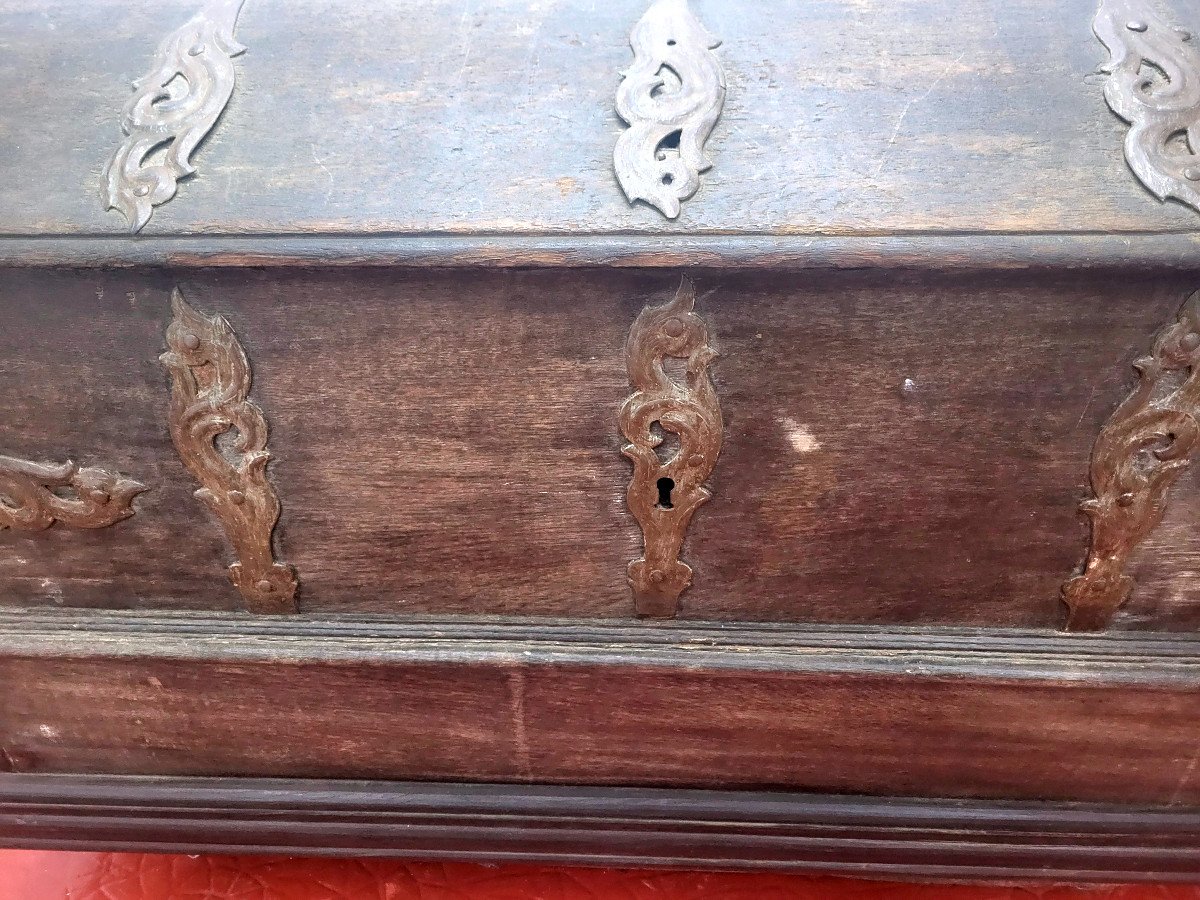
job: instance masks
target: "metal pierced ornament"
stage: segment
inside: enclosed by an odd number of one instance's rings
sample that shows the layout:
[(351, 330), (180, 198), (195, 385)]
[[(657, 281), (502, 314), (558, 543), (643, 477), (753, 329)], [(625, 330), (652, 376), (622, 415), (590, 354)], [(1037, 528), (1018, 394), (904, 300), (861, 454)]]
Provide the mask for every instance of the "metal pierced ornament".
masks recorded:
[[(167, 330), (168, 351), (159, 358), (171, 374), (172, 390), (169, 419), (171, 438), (185, 466), (203, 486), (194, 493), (218, 518), (232, 545), (237, 560), (229, 567), (230, 578), (243, 596), (250, 611), (258, 613), (295, 613), (298, 578), (293, 567), (275, 560), (271, 535), (281, 512), (280, 502), (265, 472), (272, 455), (267, 450), (268, 426), (262, 411), (248, 398), (252, 375), (246, 354), (228, 322), (220, 316), (207, 316), (190, 307), (177, 289), (172, 296), (173, 319)], [(218, 437), (232, 433), (237, 437), (226, 450), (217, 445)]]
[(1097, 439), (1092, 452), (1090, 478), (1093, 496), (1081, 506), (1091, 522), (1091, 543), (1084, 572), (1068, 581), (1062, 591), (1068, 608), (1067, 631), (1094, 631), (1103, 629), (1134, 588), (1133, 579), (1124, 571), (1134, 550), (1163, 519), (1169, 489), (1188, 466), (1200, 440), (1200, 291), (1183, 305), (1176, 322), (1155, 336), (1151, 353), (1134, 362), (1139, 384), (1108, 419)]
[(713, 50), (720, 44), (691, 13), (685, 0), (655, 0), (630, 35), (636, 61), (624, 74), (616, 96), (616, 111), (629, 127), (617, 141), (614, 156), (616, 176), (629, 202), (646, 201), (674, 220), (681, 212), (681, 202), (693, 196), (700, 186), (700, 174), (713, 166), (704, 153), (705, 144), (721, 113), (726, 91), (724, 74)]
[[(627, 493), (628, 507), (642, 528), (645, 554), (631, 563), (628, 572), (639, 616), (670, 617), (676, 614), (680, 595), (692, 583), (692, 568), (678, 559), (691, 517), (712, 495), (704, 485), (714, 468), (722, 444), (723, 419), (709, 367), (718, 354), (710, 345), (707, 325), (694, 311), (695, 291), (692, 282), (685, 277), (674, 299), (666, 305), (646, 308), (633, 323), (627, 342), (627, 367), (633, 392), (620, 410), (619, 425), (628, 443), (621, 450), (633, 463), (634, 471)], [(683, 384), (673, 380), (663, 363), (669, 357), (686, 359)], [(666, 459), (659, 458), (667, 432), (678, 439), (678, 449)]]
[[(214, 126), (232, 96), (236, 73), (231, 59), (247, 49), (234, 40), (234, 29), (244, 0), (213, 0), (195, 17), (164, 40), (157, 50), (154, 70), (133, 83), (134, 93), (123, 110), (122, 129), (127, 137), (103, 171), (105, 208), (121, 210), (135, 234), (149, 221), (153, 208), (174, 197), (179, 180), (195, 173), (189, 157)], [(149, 161), (156, 151), (162, 151), (161, 161)]]
[(94, 529), (106, 527), (134, 515), (133, 498), (147, 489), (144, 485), (101, 468), (80, 466), (69, 460), (63, 463), (38, 463), (0, 455), (0, 530), (7, 528), (31, 531), (45, 530), (57, 522), (68, 528)]
[(1144, 0), (1103, 0), (1093, 24), (1096, 35), (1109, 51), (1111, 58), (1101, 69), (1109, 75), (1103, 93), (1112, 111), (1131, 125), (1124, 146), (1126, 162), (1138, 178), (1159, 200), (1175, 199), (1200, 210), (1200, 39), (1182, 28), (1172, 27), (1162, 20)]

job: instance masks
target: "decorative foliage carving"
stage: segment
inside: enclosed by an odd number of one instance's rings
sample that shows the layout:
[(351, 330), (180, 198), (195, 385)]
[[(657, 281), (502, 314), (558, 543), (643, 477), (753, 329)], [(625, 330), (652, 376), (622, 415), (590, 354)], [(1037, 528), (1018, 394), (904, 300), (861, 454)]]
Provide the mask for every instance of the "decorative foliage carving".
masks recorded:
[(1171, 28), (1154, 12), (1147, 0), (1102, 0), (1093, 28), (1097, 36), (1110, 52), (1110, 60), (1101, 70), (1109, 74), (1104, 91), (1109, 108), (1131, 126), (1125, 141), (1125, 157), (1132, 171), (1160, 201), (1171, 197), (1200, 210), (1200, 39), (1181, 28)]
[(1139, 384), (1104, 425), (1093, 448), (1090, 478), (1094, 496), (1081, 506), (1091, 521), (1091, 545), (1084, 572), (1066, 583), (1062, 593), (1070, 611), (1066, 626), (1071, 631), (1103, 630), (1118, 607), (1128, 598), (1134, 582), (1124, 571), (1132, 552), (1162, 520), (1168, 490), (1190, 462), (1200, 434), (1200, 291), (1186, 301), (1176, 322), (1155, 337), (1151, 354), (1134, 362)]
[[(620, 429), (628, 442), (621, 450), (633, 463), (634, 471), (627, 495), (628, 506), (641, 527), (644, 539), (644, 555), (628, 566), (638, 615), (664, 617), (676, 615), (680, 595), (692, 582), (692, 569), (678, 559), (686, 531), (694, 512), (712, 496), (704, 484), (711, 475), (722, 444), (723, 420), (708, 368), (718, 354), (709, 344), (708, 327), (694, 311), (695, 289), (685, 277), (674, 299), (666, 305), (646, 308), (632, 325), (626, 348), (629, 377), (634, 391), (620, 410)], [(667, 357), (686, 359), (683, 385), (671, 378), (663, 363)], [(676, 451), (663, 459), (667, 433), (679, 441)]]
[[(213, 127), (227, 105), (235, 84), (235, 70), (231, 59), (247, 49), (234, 40), (234, 29), (244, 0), (212, 0), (200, 13), (165, 39), (158, 48), (153, 71), (134, 82), (134, 93), (123, 110), (122, 129), (127, 137), (103, 171), (105, 207), (119, 209), (126, 218), (133, 233), (139, 231), (151, 217), (153, 207), (166, 202), (176, 194), (178, 180), (195, 173), (190, 156)], [(150, 160), (160, 150), (161, 161)]]
[[(132, 499), (147, 488), (141, 484), (100, 468), (89, 467), (81, 468), (70, 460), (60, 464), (41, 464), (0, 455), (0, 529), (43, 530), (58, 522), (67, 527), (93, 529), (107, 527), (134, 514)], [(64, 496), (63, 491), (70, 491), (75, 496)]]
[(724, 74), (713, 50), (720, 44), (689, 11), (687, 0), (655, 0), (633, 30), (630, 41), (636, 57), (633, 66), (625, 72), (617, 93), (616, 110), (629, 127), (618, 139), (614, 155), (615, 172), (629, 203), (644, 200), (672, 219), (679, 215), (682, 201), (691, 198), (699, 188), (700, 174), (713, 167), (703, 148), (722, 111), (726, 91)]
[(174, 317), (167, 331), (168, 352), (159, 357), (173, 378), (169, 425), (173, 441), (186, 467), (203, 486), (194, 495), (211, 509), (226, 531), (238, 561), (229, 566), (230, 577), (253, 613), (294, 613), (297, 578), (293, 567), (275, 561), (271, 535), (280, 514), (280, 503), (267, 477), (267, 423), (261, 411), (248, 397), (252, 377), (246, 355), (229, 324), (223, 317), (202, 315), (187, 304), (178, 289), (171, 295)]

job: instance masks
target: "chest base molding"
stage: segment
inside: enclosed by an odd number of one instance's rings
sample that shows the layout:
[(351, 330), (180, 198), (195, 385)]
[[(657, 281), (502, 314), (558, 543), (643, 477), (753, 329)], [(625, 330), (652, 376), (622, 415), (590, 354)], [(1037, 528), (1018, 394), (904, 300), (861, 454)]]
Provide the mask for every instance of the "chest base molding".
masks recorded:
[(1186, 882), (1200, 877), (1200, 811), (1091, 805), (1063, 805), (718, 791), (267, 779), (110, 777), (57, 775), (9, 775), (0, 780), (0, 844), (13, 848), (187, 853), (243, 853), (394, 857), (644, 867), (812, 869), (840, 873), (955, 879), (1037, 878), (1064, 881)]
[[(1200, 671), (1193, 640), (1148, 636), (1073, 636), (989, 629), (986, 649), (971, 629), (751, 628), (696, 624), (651, 629), (578, 620), (539, 623), (289, 619), (275, 617), (13, 611), (0, 614), (0, 679), (15, 687), (5, 699), (0, 767), (12, 775), (52, 775), (285, 778), (656, 787), (670, 789), (794, 791), (896, 796), (1187, 807), (1200, 806), (1192, 723), (1200, 712)], [(986, 753), (944, 754), (946, 745), (995, 747)]]

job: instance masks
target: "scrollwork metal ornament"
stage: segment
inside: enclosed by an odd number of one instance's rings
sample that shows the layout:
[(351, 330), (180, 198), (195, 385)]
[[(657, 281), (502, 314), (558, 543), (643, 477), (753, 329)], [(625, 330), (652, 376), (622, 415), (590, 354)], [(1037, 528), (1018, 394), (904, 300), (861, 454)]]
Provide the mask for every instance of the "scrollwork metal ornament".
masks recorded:
[[(159, 357), (173, 379), (169, 423), (172, 440), (186, 467), (203, 486), (194, 495), (210, 508), (222, 525), (238, 559), (229, 568), (229, 575), (251, 611), (259, 613), (294, 613), (298, 581), (294, 567), (275, 561), (272, 534), (282, 509), (265, 471), (271, 456), (267, 449), (268, 427), (263, 413), (248, 397), (252, 378), (248, 358), (228, 322), (220, 316), (206, 316), (192, 309), (177, 289), (172, 296), (173, 320), (167, 330), (168, 351)], [(231, 437), (218, 446), (219, 437), (232, 433)]]
[[(694, 309), (696, 296), (692, 282), (685, 277), (674, 299), (666, 305), (646, 308), (633, 323), (626, 347), (628, 373), (634, 393), (625, 400), (619, 415), (620, 428), (627, 442), (621, 452), (632, 461), (634, 470), (627, 494), (628, 507), (643, 531), (644, 555), (630, 564), (628, 574), (639, 616), (668, 617), (676, 615), (680, 596), (691, 583), (693, 570), (678, 558), (692, 514), (712, 496), (705, 485), (714, 467), (722, 445), (723, 419), (709, 367), (718, 354), (710, 344), (707, 326)], [(663, 361), (669, 357), (686, 359), (683, 384), (669, 376)], [(667, 432), (678, 439), (678, 448), (666, 459), (660, 457)]]
[(1133, 579), (1124, 572), (1133, 551), (1162, 520), (1169, 489), (1190, 462), (1200, 436), (1200, 291), (1186, 301), (1175, 323), (1156, 335), (1150, 355), (1135, 361), (1139, 384), (1105, 423), (1092, 451), (1090, 479), (1094, 496), (1081, 506), (1091, 522), (1091, 545), (1083, 573), (1067, 582), (1062, 592), (1069, 611), (1066, 628), (1071, 631), (1101, 631), (1133, 590)]
[(1124, 147), (1126, 162), (1138, 178), (1161, 202), (1170, 197), (1200, 210), (1200, 39), (1181, 27), (1171, 27), (1159, 17), (1145, 0), (1102, 0), (1092, 27), (1111, 55), (1101, 70), (1109, 75), (1104, 88), (1105, 99), (1114, 113), (1130, 124)]
[(642, 199), (673, 220), (681, 213), (681, 202), (692, 197), (700, 186), (700, 174), (713, 167), (705, 152), (705, 145), (722, 111), (726, 93), (725, 76), (713, 50), (720, 44), (691, 13), (686, 0), (655, 0), (630, 34), (635, 62), (624, 74), (616, 96), (616, 111), (629, 128), (619, 136), (613, 157), (617, 179), (630, 204)]
[(68, 528), (95, 529), (109, 526), (134, 515), (132, 499), (147, 489), (144, 485), (101, 468), (80, 467), (71, 460), (61, 463), (38, 463), (0, 455), (0, 528), (34, 531), (46, 530), (57, 522)]
[[(122, 129), (126, 138), (103, 172), (105, 208), (121, 210), (134, 234), (142, 229), (151, 217), (154, 208), (175, 196), (178, 181), (195, 172), (189, 158), (214, 126), (230, 100), (237, 76), (231, 59), (247, 49), (234, 40), (234, 30), (244, 0), (211, 0), (202, 11), (160, 43), (152, 71), (133, 83), (134, 93), (123, 110)], [(151, 160), (157, 150), (163, 153), (160, 161)]]

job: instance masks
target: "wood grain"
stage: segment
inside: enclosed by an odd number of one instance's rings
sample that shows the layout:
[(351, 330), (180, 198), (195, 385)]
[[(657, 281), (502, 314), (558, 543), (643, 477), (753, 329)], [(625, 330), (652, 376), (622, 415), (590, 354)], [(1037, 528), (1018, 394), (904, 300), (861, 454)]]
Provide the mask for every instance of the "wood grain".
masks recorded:
[[(695, 273), (719, 352), (717, 391), (726, 420), (725, 447), (709, 484), (715, 496), (693, 520), (684, 553), (698, 573), (680, 615), (700, 619), (1055, 627), (1060, 619), (1059, 586), (1083, 560), (1088, 535), (1077, 505), (1087, 492), (1088, 457), (1096, 432), (1128, 389), (1131, 362), (1195, 283), (1187, 278), (1096, 275), (707, 274)], [(629, 325), (644, 306), (670, 297), (678, 277), (631, 272), (433, 272), (360, 270), (344, 275), (297, 271), (190, 271), (181, 280), (195, 303), (230, 320), (253, 360), (256, 398), (273, 424), (271, 476), (284, 503), (278, 534), (283, 556), (305, 573), (301, 611), (619, 617), (630, 613), (625, 567), (638, 553), (639, 532), (622, 499), (631, 471), (621, 455), (617, 413), (628, 391), (623, 348)], [(222, 570), (229, 561), (218, 530), (189, 498), (191, 485), (166, 436), (167, 384), (156, 363), (175, 276), (89, 272), (6, 274), (0, 300), (10, 312), (0, 367), (13, 373), (40, 368), (42, 378), (0, 382), (0, 391), (16, 415), (0, 424), (4, 448), (28, 456), (90, 449), (151, 485), (142, 513), (120, 531), (96, 537), (0, 537), (19, 551), (0, 556), (0, 581), (5, 603), (228, 609), (235, 605)], [(98, 337), (83, 346), (63, 336), (92, 331)]]
[(1045, 233), (1041, 234), (924, 233), (917, 234), (844, 236), (596, 235), (523, 236), (489, 234), (384, 236), (141, 236), (135, 242), (122, 237), (0, 237), (0, 265), (17, 268), (166, 266), (180, 269), (270, 267), (556, 268), (572, 269), (598, 267), (678, 270), (694, 266), (782, 271), (873, 268), (886, 271), (915, 268), (954, 271), (1045, 269), (1158, 272), (1200, 271), (1200, 233), (1122, 234)]
[[(1155, 204), (1122, 159), (1123, 124), (1104, 107), (1091, 0), (1013, 0), (780, 0), (760, 6), (693, 0), (695, 15), (721, 38), (728, 101), (706, 147), (718, 162), (675, 222), (624, 200), (611, 164), (621, 125), (611, 103), (644, 0), (435, 0), (357, 5), (346, 0), (253, 0), (239, 22), (238, 84), (195, 179), (132, 240), (98, 197), (130, 81), (148, 66), (157, 40), (194, 13), (194, 0), (0, 3), (0, 243), (0, 454), (28, 460), (95, 460), (148, 486), (120, 528), (0, 533), (0, 838), (76, 847), (90, 842), (452, 852), (575, 853), (582, 844), (665, 862), (685, 844), (711, 859), (880, 861), (927, 872), (1194, 874), (1200, 681), (1196, 471), (1180, 478), (1162, 522), (1128, 563), (1138, 587), (1106, 636), (1063, 637), (1060, 586), (1085, 560), (1089, 455), (1099, 430), (1132, 385), (1131, 362), (1200, 282), (1200, 220), (1180, 204)], [(696, 575), (674, 622), (635, 622), (625, 573), (642, 537), (627, 508), (618, 411), (630, 391), (624, 344), (639, 311), (667, 300), (684, 274), (693, 279), (719, 360), (713, 383), (724, 421), (721, 455), (682, 551)], [(235, 329), (253, 368), (254, 398), (271, 424), (269, 481), (282, 502), (276, 551), (303, 574), (296, 617), (245, 615), (224, 570), (233, 560), (220, 526), (200, 506), (168, 432), (169, 378), (160, 365), (173, 287)], [(394, 792), (361, 805), (330, 794), (334, 779), (462, 782), (395, 819), (377, 814)], [(823, 811), (814, 833), (776, 791), (871, 795), (869, 814)], [(591, 785), (566, 843), (540, 799), (555, 785)], [(637, 833), (587, 818), (595, 800), (667, 818)], [(220, 778), (219, 786), (87, 778), (60, 789), (47, 773)], [(282, 801), (255, 777), (325, 779)], [(1200, 34), (1188, 0), (1165, 0), (1164, 13)], [(692, 789), (752, 790), (754, 798), (697, 799)], [(1054, 800), (1055, 819), (1009, 803)], [(990, 807), (981, 837), (962, 810)], [(497, 807), (510, 819), (462, 828)], [(919, 810), (903, 798), (952, 798)]]
[(1200, 494), (1200, 478), (1193, 468), (1185, 471), (1173, 489), (1173, 498), (1167, 504), (1163, 520), (1133, 555), (1128, 572), (1134, 580), (1133, 594), (1127, 604), (1116, 612), (1113, 623), (1115, 628), (1188, 632), (1200, 631), (1200, 603), (1196, 603), (1200, 588), (1200, 511), (1195, 500)]
[[(944, 8), (918, 0), (777, 0), (748, 15), (742, 5), (696, 0), (692, 10), (724, 42), (719, 52), (728, 82), (728, 99), (707, 148), (720, 161), (676, 224), (625, 201), (612, 171), (612, 148), (623, 127), (612, 106), (620, 71), (629, 65), (628, 30), (646, 9), (643, 0), (525, 2), (449, 0), (361, 4), (323, 0), (258, 0), (240, 16), (238, 39), (251, 49), (238, 60), (239, 88), (203, 149), (203, 167), (176, 201), (160, 209), (145, 232), (156, 235), (393, 233), (614, 234), (875, 234), (891, 231), (1084, 232), (1197, 230), (1196, 213), (1175, 204), (1158, 205), (1128, 171), (1120, 149), (1125, 127), (1105, 106), (1098, 68), (1107, 55), (1090, 30), (1095, 0), (1061, 0), (1047, 16), (1044, 0), (962, 0)], [(146, 71), (160, 37), (192, 16), (194, 0), (161, 0), (155, 3), (2, 0), (0, 18), (0, 171), (17, 174), (0, 185), (0, 234), (121, 234), (123, 222), (96, 200), (131, 81)], [(1166, 0), (1169, 18), (1200, 33), (1195, 9), (1185, 0)]]
[(637, 625), (607, 633), (473, 628), (297, 623), (276, 620), (184, 622), (136, 617), (96, 626), (88, 616), (56, 617), (6, 614), (0, 634), (0, 678), (12, 686), (0, 708), (0, 733), (10, 768), (23, 772), (314, 777), (789, 789), (862, 794), (1088, 801), (1193, 806), (1200, 802), (1194, 760), (1200, 693), (1194, 641), (1036, 639), (1034, 635), (974, 635), (995, 649), (983, 656), (967, 634), (945, 643), (933, 635), (815, 635), (777, 639), (755, 634), (678, 633), (673, 645), (656, 646)]

